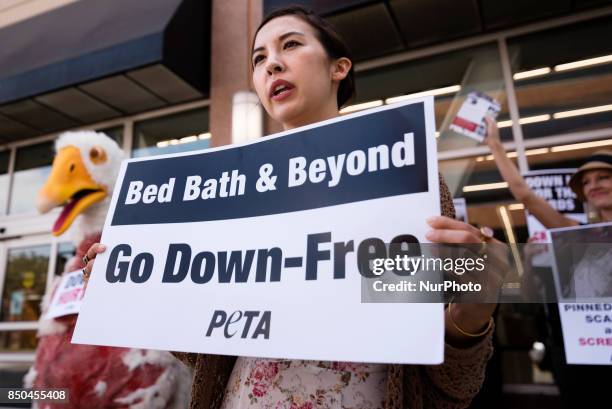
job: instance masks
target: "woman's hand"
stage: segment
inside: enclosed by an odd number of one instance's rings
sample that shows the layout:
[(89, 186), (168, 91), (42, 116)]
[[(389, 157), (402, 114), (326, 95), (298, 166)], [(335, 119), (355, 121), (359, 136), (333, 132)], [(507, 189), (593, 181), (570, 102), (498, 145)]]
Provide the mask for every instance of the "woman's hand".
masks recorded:
[(457, 327), (470, 334), (476, 334), (482, 332), (488, 325), (497, 304), (488, 300), (495, 297), (503, 281), (503, 277), (508, 270), (506, 247), (503, 243), (493, 238), (488, 238), (483, 235), (480, 230), (469, 224), (444, 216), (435, 216), (426, 221), (432, 229), (426, 234), (426, 238), (434, 243), (449, 244), (471, 244), (471, 246), (466, 246), (466, 250), (477, 244), (487, 243), (485, 270), (467, 272), (462, 278), (482, 285), (482, 299), (489, 301), (482, 303), (452, 303), (452, 309), (446, 308), (446, 341), (455, 346), (467, 346), (475, 339), (466, 335), (457, 329)]
[(498, 148), (502, 146), (501, 140), (497, 123), (492, 117), (487, 115), (485, 117), (485, 121), (487, 125), (487, 135), (485, 141), (491, 150)]
[(93, 269), (94, 262), (97, 255), (102, 253), (106, 250), (106, 246), (100, 243), (94, 243), (87, 251), (83, 259), (85, 266), (82, 271), (83, 272), (83, 276), (85, 283), (83, 291), (87, 288), (88, 281), (91, 273)]

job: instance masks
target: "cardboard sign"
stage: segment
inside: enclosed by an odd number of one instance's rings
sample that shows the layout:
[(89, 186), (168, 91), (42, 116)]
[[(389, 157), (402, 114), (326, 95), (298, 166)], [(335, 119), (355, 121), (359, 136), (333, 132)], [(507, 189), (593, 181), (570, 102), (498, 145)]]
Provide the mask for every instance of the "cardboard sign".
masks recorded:
[(79, 313), (82, 301), (84, 283), (81, 270), (71, 272), (63, 275), (50, 303), (46, 316), (47, 319), (57, 318), (62, 316)]
[(569, 228), (551, 229), (549, 233), (555, 256), (553, 268), (558, 299), (567, 363), (572, 364), (589, 364), (612, 365), (612, 222)]
[(190, 153), (124, 161), (101, 239), (108, 250), (97, 257), (73, 338), (76, 343), (259, 357), (348, 361), (435, 364), (443, 361), (444, 322), (442, 304), (367, 304), (360, 301), (361, 275), (359, 260), (367, 259), (395, 238), (425, 242), (426, 218), (440, 213), (433, 102), (430, 97), (337, 118), (268, 137), (252, 143)]

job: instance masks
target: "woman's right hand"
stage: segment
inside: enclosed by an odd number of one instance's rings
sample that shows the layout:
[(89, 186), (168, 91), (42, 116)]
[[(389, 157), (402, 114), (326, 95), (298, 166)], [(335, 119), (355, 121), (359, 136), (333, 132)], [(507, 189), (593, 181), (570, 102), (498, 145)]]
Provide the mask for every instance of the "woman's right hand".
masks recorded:
[(84, 288), (84, 292), (85, 290), (91, 273), (93, 269), (94, 262), (97, 255), (102, 253), (106, 250), (106, 246), (100, 243), (94, 243), (87, 251), (83, 259), (85, 266), (82, 270), (83, 274), (83, 278), (85, 283)]
[(487, 135), (485, 141), (490, 148), (492, 149), (495, 147), (501, 146), (501, 140), (496, 120), (491, 117), (490, 115), (485, 116), (485, 121), (487, 125)]

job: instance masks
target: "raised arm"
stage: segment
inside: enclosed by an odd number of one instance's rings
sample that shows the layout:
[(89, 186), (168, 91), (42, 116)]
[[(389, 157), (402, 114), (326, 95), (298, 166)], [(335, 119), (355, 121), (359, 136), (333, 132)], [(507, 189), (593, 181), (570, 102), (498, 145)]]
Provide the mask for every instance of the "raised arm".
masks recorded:
[(514, 164), (508, 157), (501, 142), (498, 129), (495, 121), (489, 117), (486, 117), (487, 125), (487, 135), (486, 142), (490, 148), (497, 166), (503, 178), (508, 184), (510, 190), (515, 199), (523, 204), (528, 211), (534, 216), (547, 228), (553, 228), (574, 226), (578, 224), (576, 221), (566, 217), (557, 211), (544, 199), (536, 195), (534, 191), (530, 188)]

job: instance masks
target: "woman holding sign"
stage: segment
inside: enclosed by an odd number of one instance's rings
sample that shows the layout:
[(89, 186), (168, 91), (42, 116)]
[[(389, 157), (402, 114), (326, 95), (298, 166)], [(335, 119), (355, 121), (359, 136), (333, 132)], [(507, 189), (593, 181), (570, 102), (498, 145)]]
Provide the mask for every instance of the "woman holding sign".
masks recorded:
[[(485, 367), (491, 354), (492, 315), (495, 304), (460, 304), (446, 310), (446, 341), (445, 364), (438, 366), (375, 365), (359, 363), (263, 359), (182, 353), (174, 353), (178, 358), (195, 369), (191, 408), (316, 408), (401, 408), (434, 407), (456, 408), (467, 407), (483, 381)], [(271, 117), (282, 124), (286, 130), (337, 117), (341, 106), (348, 102), (354, 91), (353, 67), (349, 50), (330, 26), (318, 16), (297, 6), (277, 11), (266, 17), (256, 32), (252, 54), (253, 83), (263, 106)], [(454, 212), (449, 191), (441, 181), (442, 208), (445, 216), (434, 217), (426, 222), (432, 227), (426, 238), (437, 243), (482, 243), (494, 240), (488, 232), (451, 218)], [(104, 250), (103, 245), (93, 245), (87, 254), (85, 275), (90, 274), (94, 256)]]

